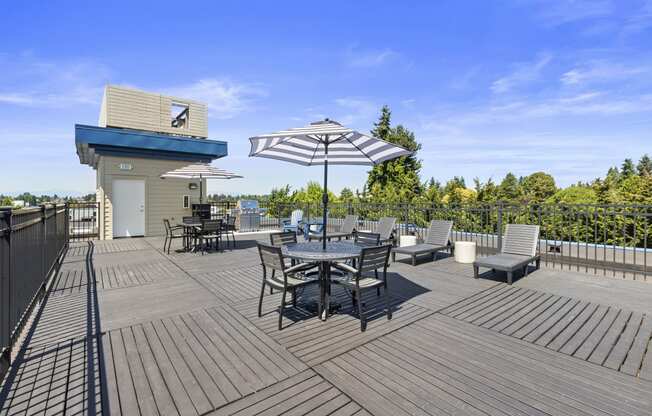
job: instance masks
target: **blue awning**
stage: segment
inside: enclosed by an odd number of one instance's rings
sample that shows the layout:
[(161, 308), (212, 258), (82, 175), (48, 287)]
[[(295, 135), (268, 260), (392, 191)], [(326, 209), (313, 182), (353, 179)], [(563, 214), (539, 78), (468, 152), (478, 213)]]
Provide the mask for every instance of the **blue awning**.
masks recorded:
[(215, 159), (227, 156), (227, 142), (221, 141), (177, 136), (168, 134), (118, 128), (101, 127), (84, 125), (75, 125), (75, 142), (78, 155), (82, 164), (86, 164), (95, 168), (100, 156), (113, 156), (187, 161), (208, 163)]

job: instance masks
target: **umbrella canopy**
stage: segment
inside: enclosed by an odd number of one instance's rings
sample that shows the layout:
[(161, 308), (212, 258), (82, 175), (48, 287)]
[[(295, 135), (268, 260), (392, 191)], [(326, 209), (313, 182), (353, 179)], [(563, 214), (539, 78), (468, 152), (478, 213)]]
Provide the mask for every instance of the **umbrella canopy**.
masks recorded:
[(322, 121), (315, 122), (305, 127), (291, 129), (249, 138), (251, 145), (250, 157), (262, 157), (281, 160), (305, 166), (318, 165), (324, 165), (323, 222), (323, 247), (326, 247), (326, 229), (328, 196), (327, 189), (328, 165), (375, 165), (398, 157), (411, 155), (412, 152), (402, 147), (386, 141), (366, 135), (343, 126), (332, 120), (327, 119)]
[(196, 179), (200, 179), (200, 203), (202, 203), (203, 197), (202, 186), (202, 179), (224, 179), (243, 178), (243, 176), (232, 173), (225, 170), (214, 167), (208, 164), (199, 163), (201, 164), (193, 164), (177, 169), (168, 172), (161, 175), (160, 177), (164, 179), (167, 178)]

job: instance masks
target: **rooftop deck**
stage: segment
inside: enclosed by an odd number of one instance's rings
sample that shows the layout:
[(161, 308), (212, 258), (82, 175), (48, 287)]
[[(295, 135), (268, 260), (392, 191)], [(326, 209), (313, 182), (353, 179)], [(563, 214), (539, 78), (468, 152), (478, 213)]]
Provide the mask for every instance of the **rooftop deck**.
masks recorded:
[(388, 322), (374, 292), (364, 299), (371, 320), (363, 334), (346, 295), (334, 289), (344, 308), (325, 323), (301, 307), (303, 300), (315, 295), (308, 290), (299, 298), (299, 308), (287, 311), (283, 331), (276, 330), (279, 296), (266, 294), (262, 319), (256, 313), (261, 275), (255, 244), (257, 238), (267, 242), (267, 234), (240, 236), (236, 249), (204, 255), (184, 253), (161, 254), (162, 240), (154, 238), (72, 243), (49, 295), (0, 391), (1, 414), (62, 414), (305, 415), (424, 415), (437, 414), (546, 415), (652, 415), (652, 283), (576, 273), (568, 270), (542, 268), (510, 286), (488, 274), (473, 280), (471, 267), (443, 258), (414, 267), (402, 262), (391, 265), (389, 282), (394, 318)]

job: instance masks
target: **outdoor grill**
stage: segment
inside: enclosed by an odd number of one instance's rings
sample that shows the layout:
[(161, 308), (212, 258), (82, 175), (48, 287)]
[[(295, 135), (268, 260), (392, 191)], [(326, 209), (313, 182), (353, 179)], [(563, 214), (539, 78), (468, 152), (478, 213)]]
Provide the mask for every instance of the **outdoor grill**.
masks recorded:
[(260, 215), (261, 211), (257, 200), (238, 200), (237, 207), (235, 210), (236, 222), (236, 226), (239, 231), (258, 231), (260, 228)]

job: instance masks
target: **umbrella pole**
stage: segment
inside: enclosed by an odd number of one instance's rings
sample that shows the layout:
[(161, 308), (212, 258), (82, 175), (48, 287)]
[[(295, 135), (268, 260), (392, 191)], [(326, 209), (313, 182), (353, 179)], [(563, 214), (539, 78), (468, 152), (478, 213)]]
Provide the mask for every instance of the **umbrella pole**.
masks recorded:
[(326, 136), (326, 141), (324, 147), (325, 147), (324, 176), (323, 203), (323, 212), (322, 235), (322, 246), (323, 250), (326, 250), (327, 226), (327, 217), (328, 195), (327, 187), (328, 169), (328, 136)]
[(199, 177), (200, 181), (199, 187), (200, 193), (200, 204), (204, 203), (203, 202), (203, 185), (202, 176), (200, 173)]

